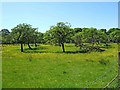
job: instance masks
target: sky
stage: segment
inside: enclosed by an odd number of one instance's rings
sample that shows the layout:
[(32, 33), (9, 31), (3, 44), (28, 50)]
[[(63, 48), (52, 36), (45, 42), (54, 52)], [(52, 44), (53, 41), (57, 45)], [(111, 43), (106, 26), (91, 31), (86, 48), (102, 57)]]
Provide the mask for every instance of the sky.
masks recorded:
[(38, 28), (39, 32), (44, 32), (48, 30), (49, 30), (50, 26), (56, 25), (57, 22), (68, 22), (72, 25), (71, 27), (73, 28), (78, 27), (82, 28), (85, 27), (94, 27), (98, 29), (104, 28), (107, 29), (115, 27), (118, 27), (118, 3), (116, 2), (3, 2), (1, 6), (2, 6), (2, 23), (2, 27), (1, 29), (5, 28), (11, 31), (11, 29), (18, 25), (18, 24), (23, 23), (31, 24), (34, 28)]

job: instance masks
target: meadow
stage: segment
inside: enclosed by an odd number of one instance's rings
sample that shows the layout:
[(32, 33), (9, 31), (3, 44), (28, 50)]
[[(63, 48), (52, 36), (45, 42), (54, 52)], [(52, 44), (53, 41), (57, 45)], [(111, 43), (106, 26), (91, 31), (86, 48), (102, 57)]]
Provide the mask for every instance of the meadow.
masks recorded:
[(57, 46), (50, 45), (46, 45), (40, 44), (36, 49), (33, 45), (32, 48), (35, 50), (29, 50), (26, 46), (28, 45), (24, 46), (24, 52), (20, 52), (20, 45), (4, 45), (3, 43), (2, 50), (2, 87), (5, 88), (87, 88), (102, 88), (112, 79), (113, 79), (118, 72), (117, 63), (117, 44), (113, 44), (108, 48), (102, 47), (106, 51), (100, 52), (79, 53), (75, 52), (80, 49), (79, 48), (74, 46), (74, 44), (65, 44), (66, 53), (62, 53), (62, 51), (61, 47)]

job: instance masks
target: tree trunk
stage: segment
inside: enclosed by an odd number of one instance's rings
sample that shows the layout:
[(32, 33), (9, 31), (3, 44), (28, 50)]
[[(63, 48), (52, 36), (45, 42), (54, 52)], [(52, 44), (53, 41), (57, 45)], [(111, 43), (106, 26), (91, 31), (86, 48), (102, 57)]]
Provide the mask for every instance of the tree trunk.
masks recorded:
[(37, 44), (35, 42), (35, 47), (37, 47)]
[(32, 49), (29, 44), (29, 41), (28, 44), (29, 49)]
[(35, 41), (34, 44), (35, 42), (35, 47), (37, 47), (37, 45)]
[(63, 51), (64, 52), (65, 52), (64, 43), (61, 43)]
[(21, 52), (23, 52), (23, 43), (21, 41)]

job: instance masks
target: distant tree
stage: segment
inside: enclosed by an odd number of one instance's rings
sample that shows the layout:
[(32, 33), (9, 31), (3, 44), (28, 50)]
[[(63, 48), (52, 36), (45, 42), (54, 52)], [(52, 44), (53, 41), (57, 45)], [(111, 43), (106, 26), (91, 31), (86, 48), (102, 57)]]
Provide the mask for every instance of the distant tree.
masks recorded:
[(105, 32), (103, 33), (107, 34), (107, 30), (105, 29), (101, 29), (98, 31)]
[(75, 43), (75, 47), (76, 46), (82, 47), (83, 43), (83, 33), (81, 32), (76, 33), (73, 37), (72, 37)]
[(54, 30), (49, 29), (51, 30), (49, 30), (44, 33), (44, 38), (43, 36), (44, 42), (44, 43), (48, 44), (52, 44), (55, 43), (56, 45), (56, 43), (52, 41), (54, 41), (54, 37), (52, 35), (52, 31)]
[(108, 36), (105, 29), (101, 29), (97, 31), (97, 44), (99, 45), (101, 43), (105, 43), (106, 46), (108, 46), (109, 40), (109, 34)]
[(6, 35), (10, 34), (10, 31), (7, 29), (2, 29), (0, 32), (3, 34), (1, 35)]
[(84, 40), (87, 42), (92, 44), (92, 46), (94, 46), (97, 40), (97, 29), (92, 27), (90, 28), (83, 28)]
[(86, 27), (82, 28), (82, 32), (83, 36), (82, 37), (83, 43), (89, 43), (89, 36), (88, 31), (89, 33), (89, 28), (84, 28)]
[(52, 42), (56, 44), (56, 43), (61, 46), (62, 46), (63, 53), (64, 51), (65, 53), (65, 49), (64, 44), (66, 40), (66, 36), (67, 38), (68, 34), (69, 36), (72, 31), (73, 30), (69, 27), (71, 27), (70, 23), (65, 22), (67, 23), (62, 22), (58, 22), (57, 25), (51, 27), (48, 35), (49, 35), (49, 36), (52, 40)]
[(1, 43), (6, 44), (10, 44), (11, 42), (11, 37), (10, 33), (8, 29), (2, 29), (0, 32), (1, 39)]
[(82, 32), (82, 28), (74, 28), (74, 31), (75, 33)]
[(119, 44), (120, 42), (120, 29), (118, 27), (117, 29), (110, 33), (110, 38), (111, 36), (112, 41)]
[(71, 28), (70, 27), (71, 31), (70, 29), (71, 33), (68, 33), (70, 34), (66, 36), (66, 41), (64, 42), (69, 43), (74, 43), (74, 40), (72, 38), (75, 34), (73, 29)]
[(118, 28), (110, 28), (107, 32), (108, 35), (111, 35), (109, 34), (115, 31), (120, 29)]

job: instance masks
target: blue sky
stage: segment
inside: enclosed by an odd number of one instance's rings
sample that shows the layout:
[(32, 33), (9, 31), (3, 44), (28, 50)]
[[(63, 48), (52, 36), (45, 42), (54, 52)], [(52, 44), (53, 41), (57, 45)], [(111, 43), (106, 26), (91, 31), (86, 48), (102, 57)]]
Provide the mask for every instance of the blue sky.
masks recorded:
[(44, 32), (48, 30), (49, 30), (50, 26), (54, 25), (58, 22), (60, 21), (65, 22), (70, 22), (73, 28), (76, 27), (95, 27), (99, 29), (101, 28), (105, 28), (108, 29), (114, 27), (118, 27), (118, 3), (116, 2), (33, 2), (5, 2), (3, 3), (2, 4), (2, 28), (6, 28), (10, 30), (11, 29), (20, 23), (26, 23), (30, 24), (34, 27), (38, 27), (40, 32)]

